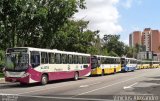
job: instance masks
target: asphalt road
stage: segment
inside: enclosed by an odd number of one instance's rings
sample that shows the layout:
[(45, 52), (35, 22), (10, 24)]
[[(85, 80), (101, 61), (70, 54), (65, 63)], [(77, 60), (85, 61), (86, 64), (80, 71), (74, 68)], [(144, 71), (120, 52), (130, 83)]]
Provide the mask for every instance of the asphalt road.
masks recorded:
[[(143, 97), (140, 96), (149, 96), (149, 99), (154, 94), (153, 99), (160, 101), (160, 68), (155, 68), (157, 69), (149, 69), (137, 70), (133, 72), (119, 73), (110, 75), (91, 77), (84, 77), (77, 81), (69, 80), (54, 81), (44, 86), (42, 86), (38, 84), (33, 84), (25, 86), (21, 86), (17, 83), (6, 83), (0, 84), (0, 101), (7, 101), (4, 99), (10, 99), (16, 101), (68, 101), (118, 101), (131, 101), (135, 99), (138, 100), (137, 96)], [(123, 96), (128, 95), (127, 98)]]

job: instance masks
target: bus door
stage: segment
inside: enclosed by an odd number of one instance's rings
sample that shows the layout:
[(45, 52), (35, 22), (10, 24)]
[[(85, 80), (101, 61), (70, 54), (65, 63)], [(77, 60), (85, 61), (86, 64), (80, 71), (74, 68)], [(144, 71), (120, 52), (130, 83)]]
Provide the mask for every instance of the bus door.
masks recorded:
[(98, 63), (98, 58), (96, 56), (92, 56), (91, 59), (91, 69), (94, 69), (98, 67), (99, 66)]
[(126, 65), (125, 58), (121, 58), (121, 68), (124, 68)]

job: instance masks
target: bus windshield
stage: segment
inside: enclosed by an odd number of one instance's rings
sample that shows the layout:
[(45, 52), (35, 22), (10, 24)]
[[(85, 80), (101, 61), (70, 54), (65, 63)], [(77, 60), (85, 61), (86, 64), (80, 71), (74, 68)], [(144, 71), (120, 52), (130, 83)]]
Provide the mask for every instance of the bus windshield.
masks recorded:
[(122, 67), (125, 67), (127, 62), (125, 59), (126, 58), (121, 58), (121, 63)]
[(25, 70), (28, 68), (29, 62), (28, 64), (29, 60), (29, 55), (25, 53), (20, 52), (18, 53), (11, 53), (6, 55), (6, 70)]
[(91, 60), (91, 68), (93, 69), (97, 67), (98, 65), (98, 61), (96, 57), (92, 57)]

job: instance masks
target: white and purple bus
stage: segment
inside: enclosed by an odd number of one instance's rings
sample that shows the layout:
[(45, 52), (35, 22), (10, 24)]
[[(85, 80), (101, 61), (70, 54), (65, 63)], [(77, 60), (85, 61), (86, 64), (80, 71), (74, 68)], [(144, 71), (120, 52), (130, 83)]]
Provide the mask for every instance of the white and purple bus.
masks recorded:
[(49, 49), (45, 49), (26, 47), (18, 47), (16, 48), (8, 48), (6, 51), (6, 61), (5, 76), (5, 80), (8, 82), (20, 82), (20, 84), (27, 84), (32, 83), (41, 82), (41, 84), (47, 84), (48, 81), (55, 80), (66, 79), (73, 78), (74, 80), (78, 80), (79, 77), (84, 76), (89, 76), (91, 71), (91, 63), (90, 54), (79, 53), (75, 52), (70, 52), (62, 51), (54, 49), (53, 50)]

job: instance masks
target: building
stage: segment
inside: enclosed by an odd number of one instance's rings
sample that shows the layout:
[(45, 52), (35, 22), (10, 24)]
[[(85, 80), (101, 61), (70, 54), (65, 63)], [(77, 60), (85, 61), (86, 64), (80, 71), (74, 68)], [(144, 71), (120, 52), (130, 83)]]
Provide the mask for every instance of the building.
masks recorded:
[(129, 36), (129, 46), (133, 46), (133, 43), (132, 32)]
[(130, 41), (129, 45), (133, 47), (137, 44), (141, 45), (142, 32), (140, 31), (134, 31), (134, 32), (130, 34), (129, 39), (129, 43)]
[(142, 33), (142, 45), (144, 45), (146, 50), (144, 51), (151, 51), (151, 29), (149, 28), (145, 28), (143, 32)]
[(145, 28), (143, 32), (139, 31), (135, 31), (129, 35), (129, 44), (131, 47), (135, 47), (137, 43), (138, 44), (142, 46), (145, 46), (145, 51), (153, 51), (155, 53), (160, 53), (160, 31), (158, 30), (153, 30), (150, 28)]
[(152, 30), (151, 34), (152, 32), (151, 37), (151, 51), (154, 51), (154, 53), (160, 53), (160, 34), (159, 30)]
[[(149, 59), (150, 60), (154, 58), (156, 58), (157, 57), (153, 57), (153, 52), (149, 51), (144, 51), (146, 52), (139, 52), (137, 55), (137, 59), (142, 60), (148, 60)], [(154, 60), (155, 60), (156, 59), (154, 59)]]

